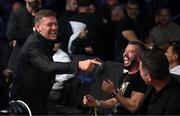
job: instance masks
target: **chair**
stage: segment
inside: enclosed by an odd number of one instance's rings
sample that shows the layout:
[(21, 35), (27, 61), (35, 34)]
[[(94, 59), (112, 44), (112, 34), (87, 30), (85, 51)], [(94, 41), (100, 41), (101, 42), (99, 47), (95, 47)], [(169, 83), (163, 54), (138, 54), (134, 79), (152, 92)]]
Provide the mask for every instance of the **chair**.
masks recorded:
[[(123, 64), (116, 62), (112, 61), (108, 61), (106, 62), (105, 62), (103, 67), (102, 68), (96, 75), (96, 80), (92, 85), (90, 91), (90, 95), (92, 95), (95, 99), (102, 100), (106, 100), (110, 98), (112, 96), (104, 92), (101, 88), (101, 87), (103, 80), (108, 79), (110, 79), (114, 84), (117, 89), (119, 87), (119, 83), (120, 79), (123, 75)], [(106, 109), (106, 110), (102, 108), (98, 108), (98, 112), (101, 114), (109, 114), (110, 111), (111, 113), (111, 109)]]

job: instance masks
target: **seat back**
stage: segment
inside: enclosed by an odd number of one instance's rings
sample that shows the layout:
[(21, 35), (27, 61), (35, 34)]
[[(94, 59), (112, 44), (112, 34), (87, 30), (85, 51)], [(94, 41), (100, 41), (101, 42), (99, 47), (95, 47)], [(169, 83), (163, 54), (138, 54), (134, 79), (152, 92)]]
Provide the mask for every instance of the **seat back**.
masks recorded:
[[(101, 88), (103, 80), (108, 79), (110, 79), (114, 84), (117, 89), (119, 87), (119, 83), (120, 79), (123, 75), (123, 64), (116, 62), (112, 61), (108, 61), (104, 63), (104, 65), (99, 72), (97, 72), (96, 76), (95, 81), (92, 85), (90, 89), (90, 95), (92, 95), (95, 99), (102, 100), (106, 100), (110, 98), (112, 96), (104, 92)], [(98, 112), (101, 114), (107, 114), (112, 111), (110, 110), (112, 109), (105, 109), (107, 110), (100, 108), (98, 108)]]

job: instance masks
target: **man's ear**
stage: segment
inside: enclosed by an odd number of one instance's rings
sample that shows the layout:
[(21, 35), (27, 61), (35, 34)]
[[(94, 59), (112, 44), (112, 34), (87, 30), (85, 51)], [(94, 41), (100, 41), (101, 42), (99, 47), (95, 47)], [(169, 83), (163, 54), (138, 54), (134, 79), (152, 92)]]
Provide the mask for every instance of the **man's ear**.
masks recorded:
[(178, 55), (176, 54), (174, 54), (173, 57), (174, 60), (178, 59)]
[(37, 32), (40, 32), (41, 31), (39, 23), (35, 24), (35, 27), (34, 27)]
[(148, 75), (148, 81), (151, 82), (152, 78)]

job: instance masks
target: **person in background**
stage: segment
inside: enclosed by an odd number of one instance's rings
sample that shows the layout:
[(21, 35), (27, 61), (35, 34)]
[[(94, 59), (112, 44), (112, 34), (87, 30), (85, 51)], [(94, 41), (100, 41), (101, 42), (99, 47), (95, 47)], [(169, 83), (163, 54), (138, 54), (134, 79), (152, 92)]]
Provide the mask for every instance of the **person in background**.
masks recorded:
[(47, 10), (40, 10), (36, 15), (34, 21), (35, 25), (35, 29), (36, 31), (29, 36), (25, 42), (19, 54), (17, 70), (17, 74), (12, 87), (10, 95), (11, 99), (15, 100), (19, 100), (18, 99), (23, 101), (29, 106), (31, 111), (33, 115), (37, 115), (39, 114), (43, 115), (47, 114), (46, 101), (47, 98), (54, 82), (55, 76), (57, 74), (75, 74), (79, 71), (77, 70), (80, 69), (86, 71), (90, 71), (94, 69), (96, 65), (102, 64), (94, 59), (92, 59), (81, 61), (74, 61), (66, 63), (58, 62), (54, 62), (52, 58), (52, 57), (54, 53), (53, 48), (55, 43), (57, 39), (58, 27), (58, 25), (56, 17), (56, 13), (51, 10), (45, 9)]
[[(50, 101), (53, 101), (58, 102), (61, 98), (62, 90), (64, 87), (64, 82), (70, 79), (76, 75), (73, 74), (57, 74), (55, 78), (55, 81), (52, 87), (52, 89), (48, 97), (49, 102)], [(53, 50), (57, 52), (53, 55), (53, 61), (56, 62), (71, 62), (71, 59), (69, 55), (60, 48), (61, 47), (60, 45), (62, 44), (58, 43), (55, 43)]]
[(66, 0), (65, 9), (65, 10), (60, 16), (58, 19), (58, 24), (60, 28), (64, 28), (60, 30), (59, 31), (59, 35), (61, 39), (60, 38), (61, 48), (64, 52), (68, 53), (68, 45), (69, 39), (72, 33), (73, 33), (72, 30), (71, 26), (69, 22), (72, 16), (75, 16), (73, 15), (77, 14), (78, 4), (77, 5), (77, 0)]
[(153, 46), (145, 52), (144, 53), (140, 59), (141, 60), (139, 68), (142, 79), (148, 84), (147, 92), (146, 93), (144, 99), (143, 99), (138, 111), (140, 115), (179, 115), (180, 113), (180, 98), (180, 85), (179, 76), (178, 78), (172, 75), (170, 75), (169, 70), (169, 63), (167, 58), (163, 51), (159, 48), (155, 46)]
[[(122, 15), (121, 20), (117, 23), (116, 30), (115, 47), (114, 61), (122, 63), (123, 61), (123, 53), (129, 41), (141, 41), (140, 38), (138, 31), (137, 26), (131, 18), (127, 15), (126, 11), (123, 10), (123, 6), (121, 12), (122, 10), (124, 15)], [(131, 2), (129, 1), (127, 5), (127, 7), (131, 7), (130, 6), (136, 9), (137, 6), (138, 8), (138, 5), (136, 1)], [(136, 13), (131, 13), (134, 14), (138, 14)]]
[[(18, 2), (15, 2), (12, 7), (12, 9), (11, 13), (15, 13), (16, 12), (23, 7), (22, 3)], [(12, 40), (11, 42), (10, 40), (10, 45), (13, 49), (16, 45), (16, 40)]]
[(165, 54), (167, 57), (169, 64), (170, 73), (171, 73), (175, 74), (180, 75), (180, 43), (176, 41), (172, 41), (169, 45), (167, 49)]
[(91, 46), (93, 50), (93, 54), (90, 56), (94, 56), (99, 58), (104, 61), (107, 60), (107, 56), (108, 57), (106, 49), (108, 49), (107, 44), (108, 43), (106, 39), (103, 34), (105, 33), (104, 30), (104, 25), (102, 19), (103, 18), (96, 13), (89, 12), (89, 5), (91, 5), (93, 1), (91, 0), (78, 0), (78, 13), (71, 18), (71, 21), (75, 21), (84, 23), (88, 27), (86, 27), (88, 31), (86, 39), (87, 40), (87, 44)]
[(96, 13), (97, 9), (97, 5), (96, 7), (95, 3), (91, 3), (89, 6), (89, 12), (92, 13)]
[[(9, 60), (9, 58), (11, 54), (12, 50), (16, 45), (16, 40), (11, 40), (13, 41), (8, 41), (8, 45), (5, 44), (7, 43), (4, 43), (5, 46), (8, 46), (1, 50), (5, 50), (4, 51), (1, 56), (2, 56), (3, 60), (2, 62), (3, 62), (7, 65), (3, 68), (5, 68), (3, 71), (3, 75), (8, 78), (11, 77), (11, 76), (13, 72), (13, 71), (8, 68), (7, 67)], [(14, 2), (12, 6), (12, 10), (10, 14), (11, 16), (11, 14), (16, 12), (23, 7), (22, 3), (18, 2)]]
[(149, 31), (149, 24), (148, 24), (146, 19), (142, 17), (140, 17), (140, 16), (142, 12), (140, 9), (141, 8), (141, 4), (139, 0), (128, 0), (126, 7), (127, 16), (133, 21), (134, 29), (135, 27), (135, 32), (137, 35), (138, 39), (142, 41), (143, 43), (145, 40), (145, 38), (147, 38)]
[(143, 45), (139, 42), (135, 41), (130, 41), (125, 50), (124, 55), (123, 53), (124, 61), (124, 68), (126, 69), (126, 73), (121, 77), (117, 77), (115, 78), (120, 78), (120, 85), (118, 89), (115, 88), (113, 83), (112, 81), (108, 79), (103, 81), (102, 85), (102, 89), (109, 94), (112, 94), (112, 98), (105, 100), (96, 100), (93, 96), (89, 95), (84, 96), (83, 103), (91, 107), (95, 107), (112, 108), (113, 110), (113, 112), (112, 113), (117, 115), (124, 114), (132, 114), (136, 113), (137, 110), (139, 105), (143, 98), (146, 91), (146, 86), (140, 75), (139, 70), (139, 64), (140, 60), (139, 58), (141, 54), (145, 49)]
[(97, 13), (98, 11), (99, 15), (102, 15), (103, 19), (103, 23), (107, 23), (108, 24), (111, 19), (111, 11), (114, 6), (118, 6), (119, 5), (119, 1), (117, 0), (105, 0), (105, 4), (101, 5), (97, 8)]
[(103, 37), (107, 38), (108, 42), (107, 40), (108, 44), (108, 49), (106, 50), (108, 54), (109, 58), (109, 60), (114, 60), (115, 58), (113, 57), (116, 57), (115, 53), (116, 43), (117, 45), (116, 40), (116, 31), (118, 23), (124, 18), (126, 17), (126, 14), (124, 9), (123, 6), (114, 6), (113, 8), (112, 6), (111, 13), (111, 18), (109, 22), (108, 24), (107, 22), (106, 28), (105, 26), (106, 32), (104, 34), (105, 36)]
[(155, 45), (159, 47), (165, 51), (167, 49), (168, 45), (171, 41), (180, 41), (179, 39), (180, 37), (179, 35), (180, 31), (180, 26), (171, 21), (171, 13), (168, 7), (166, 6), (161, 6), (156, 10), (156, 14), (155, 12), (157, 19), (156, 19), (158, 24), (159, 25), (157, 25), (150, 30), (149, 36), (147, 42), (147, 43), (151, 45)]
[(122, 20), (126, 15), (126, 13), (123, 7), (124, 6), (114, 6), (111, 11), (111, 20), (113, 21), (117, 21), (117, 22)]
[(68, 52), (72, 54), (90, 55), (94, 54), (93, 53), (93, 50), (91, 46), (87, 44), (89, 43), (87, 42), (86, 38), (88, 31), (86, 28), (86, 24), (85, 24), (81, 22), (74, 21), (70, 21), (71, 26), (73, 31), (73, 33), (70, 37), (68, 45)]
[(23, 4), (19, 2), (14, 2), (12, 8), (12, 12), (15, 12), (19, 10), (19, 8), (23, 7)]
[(12, 45), (13, 49), (11, 54), (7, 68), (10, 69), (13, 73), (13, 75), (17, 75), (16, 74), (17, 58), (20, 50), (28, 36), (33, 32), (34, 22), (33, 22), (35, 14), (41, 9), (41, 0), (25, 0), (26, 4), (26, 6), (21, 8), (17, 11), (12, 13), (11, 14), (8, 20), (7, 29), (7, 30), (6, 34), (9, 41), (13, 41)]

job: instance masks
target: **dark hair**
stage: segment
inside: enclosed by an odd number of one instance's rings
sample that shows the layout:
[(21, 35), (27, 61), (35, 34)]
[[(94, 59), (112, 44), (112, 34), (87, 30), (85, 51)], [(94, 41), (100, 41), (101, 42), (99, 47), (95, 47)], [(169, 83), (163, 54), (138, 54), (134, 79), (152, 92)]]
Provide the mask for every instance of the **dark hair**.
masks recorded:
[(170, 46), (172, 46), (172, 51), (176, 53), (178, 55), (178, 59), (180, 62), (180, 43), (177, 41), (171, 41), (169, 45)]
[(56, 13), (53, 11), (49, 9), (42, 9), (44, 10), (40, 10), (35, 16), (34, 21), (35, 25), (36, 23), (40, 23), (39, 22), (43, 17), (54, 16), (56, 17)]
[(138, 0), (128, 0), (128, 4), (135, 4), (139, 5), (139, 4)]
[(77, 0), (78, 6), (89, 6), (91, 4), (92, 0)]
[(169, 6), (165, 5), (161, 5), (159, 6), (158, 6), (155, 12), (155, 15), (159, 15), (162, 9), (165, 9), (169, 11), (169, 14), (171, 14), (171, 12)]
[(153, 46), (153, 47), (145, 51), (143, 55), (140, 58), (140, 59), (142, 63), (142, 67), (150, 73), (154, 78), (158, 80), (162, 80), (168, 77), (166, 76), (169, 76), (169, 65), (168, 60), (166, 56), (162, 50), (158, 47), (157, 46)]
[(138, 41), (129, 41), (128, 45), (137, 45), (138, 46), (140, 51), (139, 52), (139, 56), (143, 55), (144, 51), (146, 51), (146, 49), (143, 43)]
[(115, 5), (117, 6), (113, 6), (111, 11), (111, 15), (113, 12), (121, 11), (125, 14), (123, 15), (127, 15), (127, 13), (125, 7), (126, 6), (120, 5)]

